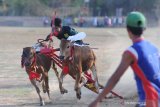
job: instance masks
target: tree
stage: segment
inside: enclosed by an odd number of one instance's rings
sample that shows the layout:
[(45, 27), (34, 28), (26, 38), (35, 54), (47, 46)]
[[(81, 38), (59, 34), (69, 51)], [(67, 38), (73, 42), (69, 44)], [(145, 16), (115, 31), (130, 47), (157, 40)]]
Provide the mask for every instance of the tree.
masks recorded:
[[(26, 16), (34, 16), (51, 15), (54, 10), (58, 10), (60, 13), (67, 13), (64, 15), (76, 15), (80, 13), (83, 7), (84, 8), (86, 6), (84, 0), (0, 0), (0, 4), (5, 4), (5, 9), (3, 10), (1, 5), (0, 8), (1, 9), (0, 13), (4, 13), (2, 12), (6, 13), (1, 15)], [(90, 11), (92, 16), (103, 16), (107, 15), (108, 16), (112, 16), (116, 14), (116, 9), (119, 8), (123, 8), (123, 15), (127, 15), (128, 12), (136, 10), (140, 11), (144, 13), (149, 16), (150, 14), (151, 13), (154, 17), (155, 11), (156, 10), (157, 12), (157, 7), (160, 0), (89, 0), (89, 6), (87, 3), (87, 9), (88, 7)]]

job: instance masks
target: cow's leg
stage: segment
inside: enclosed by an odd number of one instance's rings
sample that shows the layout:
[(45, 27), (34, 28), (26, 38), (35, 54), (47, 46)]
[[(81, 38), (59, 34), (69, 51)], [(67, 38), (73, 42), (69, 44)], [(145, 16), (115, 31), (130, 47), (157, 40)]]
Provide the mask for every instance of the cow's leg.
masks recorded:
[(50, 93), (49, 84), (48, 71), (46, 70), (41, 66), (40, 69), (41, 67), (42, 75), (42, 79), (44, 80), (42, 84), (43, 90), (45, 94), (46, 91), (50, 100)]
[(44, 78), (46, 90), (48, 95), (49, 100), (50, 98), (50, 94), (49, 83), (48, 72), (46, 72), (45, 78)]
[(46, 88), (45, 84), (44, 77), (42, 77), (42, 88), (44, 93), (46, 93)]
[[(61, 83), (63, 83), (63, 77), (62, 77), (62, 80), (60, 79), (59, 73), (56, 66), (55, 66), (55, 63), (53, 62), (52, 68), (55, 71), (56, 77), (57, 77), (59, 84), (59, 87)], [(63, 75), (61, 74), (61, 75)], [(62, 81), (62, 82), (61, 82)]]
[(82, 76), (81, 77), (82, 73), (82, 68), (81, 64), (78, 64), (76, 67), (76, 76), (75, 87), (76, 95), (78, 99), (81, 99), (81, 87), (80, 83)]
[(75, 86), (76, 95), (78, 99), (81, 99), (81, 89), (80, 85), (81, 75), (80, 73), (77, 73), (76, 77)]
[(90, 69), (92, 72), (95, 82), (95, 86), (97, 90), (98, 93), (99, 91), (99, 87), (100, 83), (99, 85), (98, 80), (97, 72), (95, 64), (94, 63)]
[(40, 90), (36, 83), (36, 81), (37, 80), (34, 79), (30, 80), (32, 84), (35, 88), (38, 94), (40, 101), (40, 106), (46, 105), (45, 104), (45, 102), (44, 102), (40, 93)]
[(63, 72), (62, 70), (60, 77), (59, 86), (61, 94), (68, 93), (68, 91), (62, 86), (63, 82), (63, 78), (67, 75), (63, 73)]
[(55, 63), (53, 61), (52, 68), (55, 72), (56, 76), (58, 80), (59, 82), (60, 80), (59, 73), (56, 66), (55, 67)]
[(82, 73), (81, 76), (81, 82), (79, 86), (80, 87), (82, 87), (87, 83), (88, 79), (86, 78), (84, 73)]

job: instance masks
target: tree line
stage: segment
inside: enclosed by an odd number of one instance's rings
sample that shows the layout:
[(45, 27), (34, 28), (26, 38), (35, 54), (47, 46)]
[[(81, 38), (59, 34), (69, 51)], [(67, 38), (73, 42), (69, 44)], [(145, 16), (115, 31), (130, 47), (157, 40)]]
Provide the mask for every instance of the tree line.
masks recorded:
[[(116, 14), (116, 10), (118, 9), (122, 9), (122, 15), (126, 15), (129, 12), (135, 10), (141, 11), (149, 15), (157, 16), (156, 15), (158, 11), (159, 13), (159, 7), (160, 3), (159, 0), (0, 0), (0, 15), (3, 16), (42, 16), (46, 15), (47, 16), (52, 15), (53, 11), (58, 11), (61, 13), (68, 13), (67, 15), (77, 16), (80, 12), (82, 14), (80, 15), (97, 16), (112, 16)], [(69, 12), (72, 11), (74, 12)]]

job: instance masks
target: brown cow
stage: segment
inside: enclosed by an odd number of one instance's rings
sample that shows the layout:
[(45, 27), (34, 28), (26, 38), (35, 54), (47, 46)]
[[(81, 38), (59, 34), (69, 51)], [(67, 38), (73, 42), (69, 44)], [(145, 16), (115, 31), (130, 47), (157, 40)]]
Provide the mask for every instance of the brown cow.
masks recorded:
[(60, 81), (59, 76), (56, 66), (55, 68), (55, 62), (54, 64), (52, 60), (50, 60), (52, 59), (44, 55), (39, 53), (40, 54), (36, 54), (35, 49), (31, 47), (25, 47), (24, 49), (23, 47), (22, 60), (22, 67), (24, 66), (27, 73), (29, 75), (30, 81), (35, 88), (39, 96), (40, 100), (40, 104), (41, 106), (45, 105), (45, 104), (42, 98), (39, 87), (38, 87), (37, 83), (40, 82), (42, 83), (43, 92), (46, 93), (46, 91), (50, 100), (49, 84), (48, 77), (48, 72), (50, 69), (52, 64), (52, 68), (55, 72), (58, 79), (58, 81), (59, 79)]
[[(99, 87), (104, 88), (98, 82), (97, 72), (95, 63), (96, 61), (96, 57), (92, 49), (88, 46), (79, 46), (73, 45), (70, 41), (62, 39), (60, 44), (60, 48), (61, 58), (65, 59), (62, 61), (64, 62), (63, 65), (67, 65), (69, 67), (69, 71), (68, 73), (75, 78), (75, 86), (74, 88), (76, 92), (77, 98), (80, 99), (81, 97), (81, 92), (80, 88), (86, 83), (86, 79), (83, 75), (83, 73), (85, 73), (90, 69), (92, 71), (93, 77), (95, 81), (95, 86), (97, 90), (98, 93), (99, 91)], [(60, 78), (60, 89), (62, 94), (65, 93), (66, 89), (64, 89), (62, 85), (64, 76), (67, 75), (63, 72), (62, 71)]]

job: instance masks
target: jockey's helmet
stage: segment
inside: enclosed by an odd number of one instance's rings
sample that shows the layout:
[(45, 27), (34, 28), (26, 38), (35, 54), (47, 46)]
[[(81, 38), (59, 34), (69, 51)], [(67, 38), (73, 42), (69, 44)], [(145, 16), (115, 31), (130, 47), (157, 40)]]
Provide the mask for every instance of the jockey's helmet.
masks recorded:
[(52, 25), (51, 23), (52, 27), (51, 25), (53, 33), (54, 36), (58, 36), (59, 32), (60, 33), (62, 25), (62, 20), (59, 18), (55, 18), (54, 21), (52, 19)]
[(62, 23), (62, 20), (59, 18), (55, 18), (51, 20), (51, 27), (61, 27)]
[(61, 27), (62, 23), (62, 20), (59, 18), (55, 18), (54, 23), (55, 27)]

